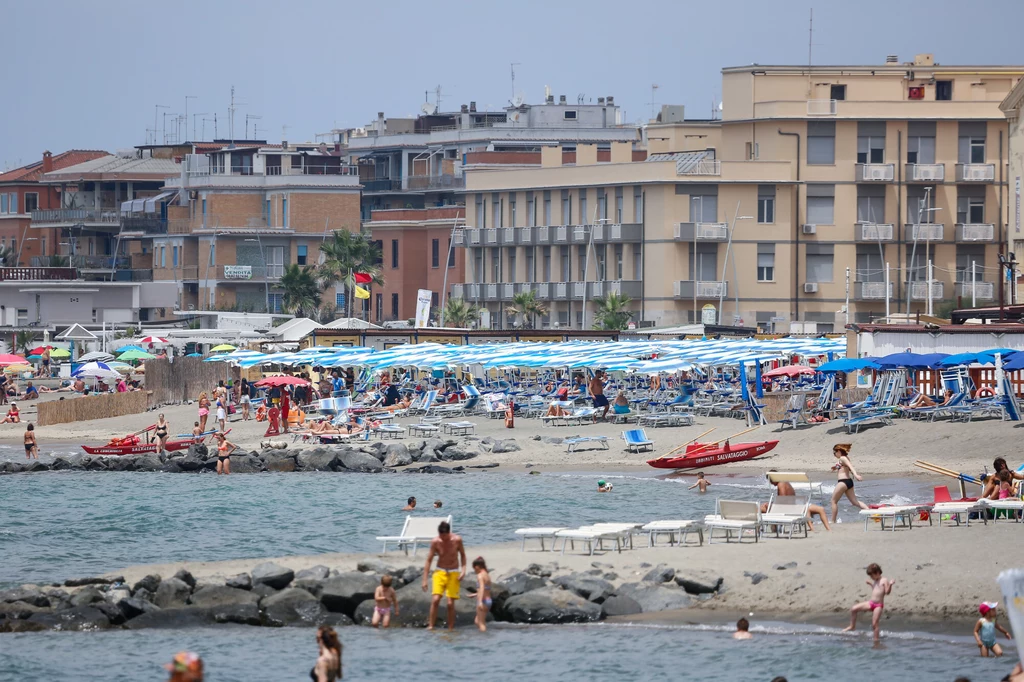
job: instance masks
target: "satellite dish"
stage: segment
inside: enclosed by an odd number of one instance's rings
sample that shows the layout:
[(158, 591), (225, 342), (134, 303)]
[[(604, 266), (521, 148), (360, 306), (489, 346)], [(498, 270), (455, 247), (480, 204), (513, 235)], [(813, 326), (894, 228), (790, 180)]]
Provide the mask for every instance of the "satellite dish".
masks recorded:
[(421, 107), (421, 112), (425, 115), (431, 115), (435, 112), (435, 106), (428, 102), (424, 102)]
[(514, 98), (512, 102), (513, 107), (517, 108), (521, 106), (524, 101), (524, 97), (523, 93), (517, 93)]

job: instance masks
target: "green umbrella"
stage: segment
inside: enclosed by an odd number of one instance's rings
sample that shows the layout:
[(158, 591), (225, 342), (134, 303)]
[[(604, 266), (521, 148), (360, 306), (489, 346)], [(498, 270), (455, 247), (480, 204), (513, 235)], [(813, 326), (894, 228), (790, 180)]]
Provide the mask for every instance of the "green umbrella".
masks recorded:
[(156, 356), (150, 354), (143, 351), (131, 350), (122, 354), (117, 358), (121, 361), (138, 360), (145, 360), (156, 359)]
[(50, 352), (51, 358), (66, 358), (70, 357), (70, 353), (68, 350), (61, 348), (53, 348)]

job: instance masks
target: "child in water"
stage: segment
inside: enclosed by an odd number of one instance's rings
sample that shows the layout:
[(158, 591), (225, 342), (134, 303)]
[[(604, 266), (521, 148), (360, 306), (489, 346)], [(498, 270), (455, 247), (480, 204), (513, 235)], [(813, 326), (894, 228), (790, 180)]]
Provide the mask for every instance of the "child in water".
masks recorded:
[(1002, 657), (1002, 647), (996, 642), (996, 630), (1000, 632), (1008, 639), (1012, 639), (1012, 635), (996, 621), (998, 602), (983, 602), (979, 607), (979, 612), (982, 617), (977, 621), (973, 633), (980, 650), (982, 657), (989, 657), (990, 653), (997, 657)]
[(857, 603), (851, 608), (851, 623), (849, 627), (845, 628), (843, 632), (855, 630), (858, 613), (862, 611), (872, 612), (872, 626), (875, 644), (880, 642), (879, 625), (884, 605), (884, 597), (891, 593), (895, 580), (882, 577), (882, 570), (877, 563), (872, 563), (867, 567), (866, 572), (870, 579), (866, 582), (872, 589), (871, 597), (868, 601)]
[(375, 590), (374, 596), (375, 604), (374, 611), (371, 622), (372, 627), (382, 626), (384, 628), (389, 628), (392, 612), (392, 606), (395, 616), (399, 616), (399, 610), (396, 592), (392, 586), (393, 578), (389, 575), (384, 575), (381, 579), (381, 583)]
[(481, 632), (486, 632), (486, 622), (487, 614), (492, 605), (491, 590), (492, 581), (487, 567), (485, 561), (482, 557), (477, 557), (472, 563), (472, 567), (478, 579), (478, 589), (476, 593), (471, 595), (476, 597), (477, 601), (475, 623)]
[(598, 488), (597, 492), (601, 493), (610, 492), (612, 491), (613, 487), (611, 483), (607, 483), (604, 479), (598, 481)]
[(691, 490), (694, 488), (699, 488), (699, 493), (705, 493), (710, 484), (704, 477), (704, 475), (701, 471), (698, 475), (697, 481), (687, 489)]

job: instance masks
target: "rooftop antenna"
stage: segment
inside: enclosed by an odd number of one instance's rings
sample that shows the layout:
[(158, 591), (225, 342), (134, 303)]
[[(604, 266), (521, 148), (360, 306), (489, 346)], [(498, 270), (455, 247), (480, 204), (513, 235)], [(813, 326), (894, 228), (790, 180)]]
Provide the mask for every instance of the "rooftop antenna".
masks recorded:
[(149, 133), (152, 133), (152, 144), (156, 145), (157, 141), (157, 136), (158, 128), (146, 128), (147, 136), (147, 143), (150, 140)]
[[(248, 125), (250, 120), (261, 120), (262, 116), (258, 115), (246, 114), (246, 131), (245, 135), (246, 135), (245, 139), (248, 139)], [(256, 126), (254, 123), (254, 140), (256, 136), (255, 133)]]
[(153, 129), (154, 133), (153, 144), (157, 144), (157, 135), (156, 135), (160, 108), (169, 108), (169, 105), (165, 105), (155, 104), (154, 125)]
[(293, 126), (286, 124), (282, 124), (281, 129), (282, 127), (282, 141), (286, 141), (287, 139), (287, 129), (288, 129)]
[(651, 84), (651, 100), (650, 104), (651, 108), (651, 120), (653, 121), (655, 118), (655, 108), (656, 104), (655, 100), (656, 94), (656, 90), (660, 87), (656, 84)]
[(511, 83), (511, 88), (514, 101), (516, 99), (515, 80), (515, 67), (522, 64), (520, 63), (510, 63)]
[(185, 100), (184, 115), (184, 119), (185, 137), (188, 137), (187, 125), (188, 109), (188, 99), (197, 99), (199, 96), (191, 96), (187, 95), (183, 97)]
[(441, 84), (438, 84), (435, 89), (435, 113), (440, 113), (441, 109), (442, 89)]
[[(196, 123), (199, 116), (206, 116), (209, 114), (206, 112), (199, 113), (193, 113), (193, 134), (192, 136), (194, 141), (196, 139), (197, 127)], [(207, 119), (203, 119), (204, 121)]]
[[(166, 121), (168, 116), (177, 116), (176, 113), (163, 112), (163, 125), (162, 129), (163, 143), (167, 145), (167, 132)], [(174, 120), (172, 117), (172, 121)]]
[(811, 81), (812, 51), (813, 41), (813, 8), (811, 6), (809, 16), (809, 29), (808, 52), (808, 85), (807, 87), (808, 97), (810, 96), (812, 88)]
[(236, 102), (235, 97), (235, 86), (231, 85), (231, 96), (229, 110), (229, 138), (233, 144), (234, 138), (234, 114), (238, 106), (246, 106), (246, 103), (242, 102)]

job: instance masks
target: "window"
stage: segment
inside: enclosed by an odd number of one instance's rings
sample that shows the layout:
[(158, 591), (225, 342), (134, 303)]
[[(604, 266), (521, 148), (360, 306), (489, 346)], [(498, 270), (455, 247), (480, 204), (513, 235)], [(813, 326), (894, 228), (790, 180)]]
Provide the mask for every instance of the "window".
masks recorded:
[(595, 281), (605, 281), (607, 278), (607, 245), (603, 244), (595, 245), (596, 275)]
[(639, 223), (643, 223), (643, 198), (642, 189), (639, 187), (635, 187), (633, 199), (634, 201), (634, 222)]
[(884, 147), (885, 141), (884, 137), (869, 135), (867, 136), (858, 136), (857, 145), (857, 163), (869, 163), (878, 164), (883, 163), (884, 157)]
[(375, 296), (375, 302), (376, 318), (378, 322), (383, 321), (383, 294), (377, 293)]
[(9, 198), (9, 212), (12, 214), (18, 214), (18, 195), (15, 193), (10, 193)]
[(505, 281), (512, 283), (516, 283), (517, 271), (516, 269), (517, 253), (516, 247), (509, 247), (507, 250), (507, 276)]
[(525, 247), (525, 262), (526, 266), (525, 273), (525, 282), (535, 282), (535, 253), (536, 247)]
[(935, 188), (933, 187), (918, 186), (910, 185), (907, 189), (907, 223), (912, 224), (931, 223), (932, 219), (934, 206)]
[(856, 260), (855, 281), (860, 282), (885, 282), (884, 262), (878, 248), (874, 246), (857, 246)]
[(437, 292), (431, 292), (431, 306), (436, 309), (439, 303), (439, 297)]
[(958, 159), (959, 163), (985, 163), (986, 157), (985, 151), (986, 125), (985, 121), (960, 121), (959, 126), (959, 132)]
[(807, 247), (806, 262), (806, 270), (807, 276), (806, 281), (824, 283), (833, 282), (834, 246), (830, 244), (821, 244), (809, 243)]
[(399, 293), (392, 293), (391, 298), (391, 314), (392, 318), (397, 320), (399, 316)]
[(307, 245), (297, 245), (297, 252), (296, 261), (298, 265), (307, 265), (307, 259), (308, 249)]
[(160, 252), (161, 250), (160, 257), (160, 267), (165, 269), (166, 265), (166, 247), (161, 245)]
[(830, 86), (830, 99), (835, 100), (842, 101), (846, 99), (846, 85), (840, 84), (834, 84)]
[(266, 199), (264, 209), (264, 218), (268, 227), (272, 227), (273, 225), (271, 203), (271, 199)]
[(577, 110), (565, 110), (563, 113), (563, 120), (577, 120)]
[(282, 312), (283, 302), (283, 293), (276, 293), (272, 292), (267, 295), (270, 311), (268, 312), (275, 314), (279, 314)]
[(501, 282), (501, 275), (500, 248), (491, 248), (492, 256), (492, 274), (493, 278), (492, 281), (496, 283)]
[(211, 241), (209, 244), (209, 265), (211, 266), (215, 265), (216, 252), (216, 248), (215, 243)]
[(491, 199), (491, 212), (492, 214), (491, 219), (492, 227), (496, 228), (502, 226), (501, 215), (501, 207), (502, 209), (501, 201), (498, 194), (494, 192)]
[(775, 213), (775, 197), (776, 189), (774, 185), (759, 185), (758, 190), (758, 212), (757, 217), (758, 223), (765, 224), (770, 224), (774, 223)]
[(706, 222), (710, 223), (717, 222), (717, 195), (691, 195), (690, 200), (690, 218), (691, 222)]
[(207, 202), (204, 197), (201, 201), (201, 212), (203, 220), (203, 225), (205, 228), (206, 224), (207, 206)]
[(0, 214), (8, 214), (8, 199), (7, 194), (0, 194)]
[(857, 223), (885, 223), (885, 187), (876, 185), (858, 185), (857, 210)]
[(542, 281), (547, 282), (552, 281), (552, 269), (551, 246), (544, 246), (542, 249), (543, 264)]
[[(980, 244), (958, 244), (956, 255), (956, 281), (969, 283), (973, 280), (979, 282), (984, 281), (985, 246)], [(971, 292), (969, 288), (963, 292), (965, 296), (970, 296)]]
[(642, 245), (638, 244), (633, 244), (633, 280), (639, 280), (643, 279), (643, 254)]
[(691, 280), (711, 282), (718, 281), (717, 256), (718, 244), (696, 243), (696, 257), (695, 256), (694, 243), (689, 243), (689, 271)]
[(25, 213), (30, 213), (38, 210), (38, 193), (30, 193), (26, 192), (24, 196), (24, 202), (25, 204), (24, 209)]
[[(969, 163), (976, 164), (984, 163), (986, 159), (985, 154), (985, 139), (975, 137), (970, 139), (969, 158), (970, 159)], [(16, 212), (16, 206), (12, 203), (12, 212)], [(16, 199), (16, 197), (12, 195), (12, 199)]]
[(623, 221), (624, 211), (624, 206), (623, 187), (616, 187), (615, 206), (615, 218), (614, 222), (620, 225)]
[(550, 191), (544, 191), (544, 221), (543, 225), (547, 226), (551, 226), (552, 212), (552, 208), (551, 204)]
[(925, 281), (927, 278), (927, 260), (925, 257), (924, 249), (915, 249), (912, 247), (907, 249), (907, 254), (906, 259), (907, 265), (906, 269), (907, 277), (910, 281)]
[(571, 195), (567, 190), (563, 190), (562, 195), (562, 225), (572, 225), (572, 214)]
[(536, 201), (533, 192), (527, 192), (526, 221), (526, 226), (531, 227), (535, 226), (537, 217), (536, 212)]
[(17, 239), (13, 237), (12, 236), (10, 248), (13, 253), (14, 251), (16, 258), (18, 254), (17, 243)]
[(391, 266), (394, 270), (399, 267), (399, 242), (396, 238), (391, 241)]
[(935, 94), (936, 101), (948, 101), (952, 100), (952, 89), (953, 83), (949, 80), (941, 80), (936, 81)]
[(760, 242), (757, 246), (757, 278), (759, 282), (769, 282), (774, 281), (775, 251), (775, 246), (773, 243), (761, 244)]
[(586, 275), (591, 273), (586, 273), (586, 268), (588, 259), (587, 246), (580, 244), (577, 249), (578, 281), (583, 281)]
[(579, 214), (578, 223), (582, 225), (590, 224), (588, 209), (587, 190), (581, 189), (579, 192)]
[[(977, 224), (985, 222), (984, 201), (983, 187), (973, 188), (966, 188), (961, 188), (957, 201), (957, 217), (956, 222), (961, 223)], [(975, 189), (983, 190), (975, 196), (966, 195), (965, 190), (972, 190)]]
[[(343, 310), (345, 307), (345, 294), (340, 291), (336, 291), (336, 298), (335, 305), (339, 310)], [(381, 294), (377, 294), (378, 298)]]
[(509, 197), (510, 221), (510, 226), (515, 228), (517, 221), (517, 205), (516, 198), (515, 194), (510, 194)]
[(289, 224), (288, 199), (284, 198), (281, 200), (282, 210), (282, 228), (288, 228)]
[(264, 246), (266, 267), (268, 277), (281, 277), (284, 272), (284, 246)]
[(484, 267), (484, 262), (483, 249), (474, 249), (474, 277), (476, 282), (486, 282), (486, 275)]
[(832, 165), (835, 161), (835, 125), (833, 121), (809, 121), (807, 131), (807, 165)]
[(807, 185), (806, 224), (834, 225), (834, 185)]
[(486, 228), (486, 214), (484, 208), (484, 202), (482, 194), (476, 194), (476, 226), (479, 228)]
[(179, 247), (175, 245), (176, 246), (172, 246), (172, 267), (177, 268), (179, 264), (178, 253), (179, 255)]
[(622, 244), (615, 244), (614, 249), (615, 267), (616, 279), (622, 280), (624, 276), (623, 265), (623, 259), (624, 249)]
[(745, 144), (745, 156), (746, 160), (755, 160), (759, 158), (759, 147), (758, 143), (748, 141)]
[(17, 309), (17, 320), (16, 322), (17, 326), (26, 326), (28, 323), (28, 309)]
[(907, 162), (914, 164), (935, 164), (935, 146), (936, 126), (934, 121), (910, 121), (908, 125), (908, 141)]
[(570, 264), (570, 254), (569, 247), (564, 245), (559, 247), (560, 251), (561, 269), (561, 277), (563, 282), (569, 282), (571, 277)]
[(448, 248), (447, 267), (451, 268), (455, 266), (455, 252), (451, 245), (451, 240), (449, 237), (448, 242)]
[(431, 268), (439, 268), (439, 239), (432, 239), (431, 246)]
[(598, 191), (597, 204), (597, 214), (599, 219), (607, 220), (608, 214), (607, 196), (605, 191), (602, 189)]

